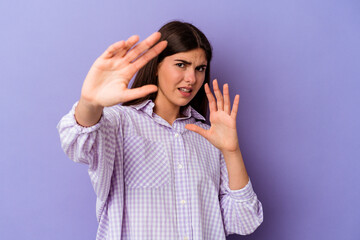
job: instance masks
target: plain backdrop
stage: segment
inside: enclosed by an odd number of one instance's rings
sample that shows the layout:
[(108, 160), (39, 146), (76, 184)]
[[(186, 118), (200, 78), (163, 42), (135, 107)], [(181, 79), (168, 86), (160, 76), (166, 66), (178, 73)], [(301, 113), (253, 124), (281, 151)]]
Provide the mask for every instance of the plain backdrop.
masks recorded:
[(143, 39), (168, 21), (176, 19), (190, 22), (197, 26), (207, 35), (213, 46), (212, 78), (218, 78), (220, 83), (229, 83), (232, 97), (240, 93), (240, 104), (237, 120), (240, 145), (253, 186), (264, 207), (264, 223), (250, 236), (231, 235), (227, 239), (285, 240), (332, 239), (360, 240), (360, 188), (360, 130), (359, 118), (360, 32), (360, 2), (356, 0), (226, 0), (222, 1), (198, 0), (171, 1), (167, 0), (148, 1), (44, 0), (28, 1), (0, 1), (0, 110), (0, 239), (25, 239), (46, 240), (71, 239), (82, 240), (95, 239), (97, 224), (95, 213), (95, 197), (85, 165), (75, 164), (65, 156), (61, 148), (56, 126), (60, 119), (79, 98), (82, 83), (93, 61), (112, 43), (137, 34)]

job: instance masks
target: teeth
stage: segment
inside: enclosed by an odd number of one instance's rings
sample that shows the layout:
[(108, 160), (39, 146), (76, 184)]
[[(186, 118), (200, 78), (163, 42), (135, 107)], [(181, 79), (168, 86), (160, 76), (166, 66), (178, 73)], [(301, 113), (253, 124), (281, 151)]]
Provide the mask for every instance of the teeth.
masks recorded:
[(189, 93), (187, 92), (190, 92), (190, 90), (185, 88), (179, 88), (181, 91)]

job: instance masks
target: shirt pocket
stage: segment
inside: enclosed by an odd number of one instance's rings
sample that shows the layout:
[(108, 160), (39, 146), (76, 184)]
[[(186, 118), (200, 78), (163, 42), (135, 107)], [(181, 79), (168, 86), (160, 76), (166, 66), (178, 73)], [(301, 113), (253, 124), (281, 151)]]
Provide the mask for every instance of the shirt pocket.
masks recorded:
[(124, 139), (124, 177), (125, 185), (130, 188), (158, 188), (167, 185), (170, 180), (170, 166), (163, 144), (160, 142), (152, 141), (140, 136), (132, 136)]

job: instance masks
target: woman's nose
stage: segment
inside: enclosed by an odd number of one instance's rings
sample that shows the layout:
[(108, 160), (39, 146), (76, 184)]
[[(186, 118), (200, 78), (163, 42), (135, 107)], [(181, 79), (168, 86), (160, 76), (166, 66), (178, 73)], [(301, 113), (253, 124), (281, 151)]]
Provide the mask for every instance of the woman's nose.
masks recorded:
[(185, 81), (190, 84), (194, 84), (196, 81), (196, 77), (195, 72), (194, 70), (190, 70), (189, 68), (189, 72), (188, 70), (185, 77)]

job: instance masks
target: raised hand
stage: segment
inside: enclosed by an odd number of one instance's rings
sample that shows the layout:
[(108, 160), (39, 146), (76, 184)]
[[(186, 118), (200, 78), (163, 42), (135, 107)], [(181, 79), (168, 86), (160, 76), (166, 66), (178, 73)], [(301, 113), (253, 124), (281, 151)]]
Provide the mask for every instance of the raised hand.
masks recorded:
[(79, 125), (86, 126), (91, 126), (98, 122), (101, 116), (103, 108), (142, 97), (158, 90), (156, 85), (146, 85), (142, 87), (133, 89), (128, 89), (128, 84), (137, 71), (153, 58), (163, 51), (167, 45), (167, 41), (162, 41), (154, 45), (159, 40), (161, 36), (159, 32), (155, 32), (139, 44), (135, 46), (139, 39), (139, 37), (135, 35), (131, 37), (126, 41), (121, 41), (113, 44), (96, 60), (89, 71), (83, 84), (80, 100), (75, 110), (75, 118)]
[(163, 41), (153, 46), (160, 38), (160, 32), (155, 32), (139, 44), (135, 46), (139, 39), (139, 37), (135, 35), (131, 37), (126, 41), (120, 41), (113, 44), (94, 62), (84, 82), (82, 89), (81, 98), (85, 101), (94, 106), (105, 107), (114, 105), (131, 100), (145, 96), (158, 90), (155, 85), (147, 85), (140, 88), (128, 89), (129, 82), (138, 70), (142, 67), (154, 57), (158, 55), (161, 51), (165, 49), (167, 42)]
[(205, 84), (205, 91), (209, 102), (210, 116), (210, 120), (211, 126), (209, 130), (206, 130), (194, 124), (187, 124), (185, 127), (189, 130), (193, 131), (201, 135), (207, 139), (207, 140), (224, 153), (225, 152), (234, 152), (239, 150), (238, 140), (236, 126), (236, 118), (238, 109), (239, 101), (239, 95), (236, 95), (233, 103), (232, 110), (231, 107), (228, 84), (223, 85), (223, 96), (220, 90), (216, 79), (213, 82), (213, 88), (216, 98), (212, 94), (208, 84)]

